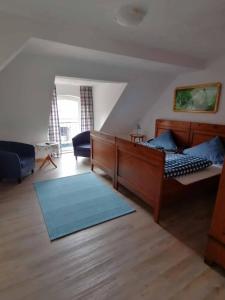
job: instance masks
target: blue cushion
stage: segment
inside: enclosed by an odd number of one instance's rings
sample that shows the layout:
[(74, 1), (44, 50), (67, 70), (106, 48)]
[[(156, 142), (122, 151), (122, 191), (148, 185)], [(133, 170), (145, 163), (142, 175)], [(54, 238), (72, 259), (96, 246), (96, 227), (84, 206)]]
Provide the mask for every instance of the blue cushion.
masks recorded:
[(201, 157), (207, 159), (211, 161), (215, 164), (223, 164), (224, 160), (225, 152), (225, 148), (220, 138), (218, 136), (206, 142), (200, 144), (191, 148), (186, 149), (182, 152), (185, 154), (188, 154), (194, 156)]
[(171, 131), (169, 130), (168, 130), (164, 132), (157, 137), (153, 139), (148, 142), (149, 146), (155, 148), (161, 148), (164, 150), (171, 151), (175, 151), (177, 150), (177, 146), (175, 142)]

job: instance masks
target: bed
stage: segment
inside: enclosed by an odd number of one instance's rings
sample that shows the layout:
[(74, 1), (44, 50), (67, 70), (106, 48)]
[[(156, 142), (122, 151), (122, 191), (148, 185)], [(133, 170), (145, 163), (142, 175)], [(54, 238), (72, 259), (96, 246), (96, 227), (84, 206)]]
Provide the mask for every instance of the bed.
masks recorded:
[[(156, 149), (148, 148), (142, 145), (138, 144), (113, 136), (101, 132), (93, 131), (91, 134), (91, 166), (93, 171), (95, 166), (104, 170), (112, 179), (114, 188), (118, 189), (120, 184), (138, 196), (152, 207), (155, 222), (159, 222), (160, 212), (162, 204), (170, 200), (181, 193), (193, 189), (192, 187), (213, 185), (217, 183), (220, 175), (221, 169), (216, 166), (209, 167), (206, 172), (201, 171), (185, 178), (176, 178), (165, 178), (164, 172), (165, 160), (165, 153)], [(157, 119), (155, 126), (155, 137), (159, 136), (164, 131), (168, 130), (172, 131), (179, 149), (182, 149), (196, 145), (208, 140), (218, 135), (225, 143), (225, 125), (180, 121)]]

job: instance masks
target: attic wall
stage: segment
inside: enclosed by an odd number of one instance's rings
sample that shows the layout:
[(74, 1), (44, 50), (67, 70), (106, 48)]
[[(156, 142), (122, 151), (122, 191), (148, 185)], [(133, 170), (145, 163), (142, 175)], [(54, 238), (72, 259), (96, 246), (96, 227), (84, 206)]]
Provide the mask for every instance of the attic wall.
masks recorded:
[(115, 106), (102, 128), (103, 131), (108, 132), (112, 134), (126, 138), (128, 137), (130, 132), (135, 128), (137, 123), (139, 123), (145, 114), (154, 104), (160, 96), (162, 92), (166, 89), (169, 84), (175, 77), (175, 75), (167, 74), (161, 74), (155, 72), (146, 76), (142, 74), (137, 77), (134, 81), (129, 83), (122, 96), (116, 104)]
[[(1, 106), (0, 115), (0, 139), (13, 140), (34, 143), (46, 140), (50, 107), (51, 96), (54, 84), (55, 75), (62, 76), (84, 78), (107, 81), (128, 82), (127, 88), (120, 98), (108, 119), (105, 124), (105, 128), (112, 132), (127, 133), (133, 127), (135, 123), (144, 113), (147, 107), (150, 107), (158, 97), (159, 93), (164, 90), (165, 86), (173, 77), (169, 74), (145, 72), (131, 68), (87, 61), (83, 61), (79, 59), (68, 59), (60, 57), (56, 57), (25, 54), (19, 54), (0, 74), (0, 102)], [(151, 93), (151, 88), (158, 93)]]
[(36, 58), (26, 57), (20, 55), (0, 73), (0, 102), (1, 106), (0, 113), (0, 139), (33, 143), (47, 140), (47, 130), (51, 96), (54, 84), (54, 74), (50, 69), (48, 64), (45, 64)]
[[(179, 120), (196, 121), (210, 123), (218, 123), (225, 124), (225, 91), (224, 93), (225, 85), (225, 56), (208, 65), (208, 67), (201, 71), (191, 72), (181, 75), (168, 86), (161, 95), (154, 105), (150, 107), (142, 119), (141, 124), (144, 132), (148, 137), (152, 137), (154, 135), (155, 121), (158, 118), (172, 119)], [(212, 82), (220, 82), (223, 84), (220, 102), (219, 109), (217, 113), (189, 113), (173, 112), (173, 103), (174, 91), (176, 87), (181, 86), (197, 84), (205, 83), (209, 83)]]
[(94, 129), (97, 130), (101, 130), (104, 125), (104, 124), (111, 112), (113, 108), (119, 100), (121, 96), (121, 95), (126, 87), (126, 83), (100, 83), (93, 87), (94, 117)]
[(78, 97), (80, 97), (80, 88), (79, 86), (64, 84), (56, 84), (56, 87), (57, 95), (61, 96), (70, 95)]

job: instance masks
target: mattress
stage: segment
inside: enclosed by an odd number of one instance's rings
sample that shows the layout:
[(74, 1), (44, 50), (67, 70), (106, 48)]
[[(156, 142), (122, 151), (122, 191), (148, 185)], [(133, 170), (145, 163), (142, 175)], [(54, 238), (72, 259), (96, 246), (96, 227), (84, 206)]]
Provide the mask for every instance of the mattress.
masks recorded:
[(164, 169), (165, 177), (167, 178), (171, 177), (173, 178), (190, 174), (194, 173), (207, 168), (208, 167), (212, 165), (212, 162), (206, 159), (189, 155), (179, 154), (167, 154)]
[(203, 170), (187, 175), (174, 178), (176, 180), (180, 183), (184, 185), (189, 185), (196, 182), (221, 174), (222, 170), (222, 165), (214, 165), (216, 164), (212, 165)]

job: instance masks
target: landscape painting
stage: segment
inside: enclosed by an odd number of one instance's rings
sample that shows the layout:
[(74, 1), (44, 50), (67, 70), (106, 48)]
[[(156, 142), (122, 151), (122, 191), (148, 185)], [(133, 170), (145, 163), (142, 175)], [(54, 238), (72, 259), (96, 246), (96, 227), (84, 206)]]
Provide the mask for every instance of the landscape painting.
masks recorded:
[(176, 88), (175, 92), (174, 101), (174, 111), (179, 112), (198, 112), (213, 113), (217, 112), (218, 108), (219, 101), (221, 89), (221, 83), (216, 83), (204, 84), (191, 86), (181, 87)]

